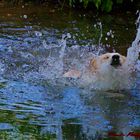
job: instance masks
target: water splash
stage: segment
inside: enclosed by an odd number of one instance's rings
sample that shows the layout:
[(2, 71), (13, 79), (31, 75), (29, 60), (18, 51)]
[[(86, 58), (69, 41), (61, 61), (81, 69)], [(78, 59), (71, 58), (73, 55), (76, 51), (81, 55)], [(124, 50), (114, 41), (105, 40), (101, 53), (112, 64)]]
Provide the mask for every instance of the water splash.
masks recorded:
[(134, 67), (138, 59), (140, 50), (140, 13), (139, 16), (136, 22), (137, 28), (137, 33), (135, 39), (132, 43), (131, 47), (129, 49), (128, 47), (127, 56), (127, 65), (131, 66), (129, 67)]
[[(6, 47), (10, 50), (6, 51), (8, 58), (9, 56), (8, 60), (3, 60), (8, 62), (8, 66), (5, 66), (9, 68), (10, 69), (3, 71), (6, 71), (5, 73), (2, 71), (3, 74), (7, 76), (9, 74), (9, 77), (15, 78), (17, 80), (22, 78), (27, 82), (40, 83), (37, 81), (43, 81), (52, 82), (49, 84), (55, 84), (62, 83), (68, 85), (72, 83), (74, 85), (79, 86), (80, 85), (78, 80), (68, 79), (61, 78), (63, 74), (70, 69), (75, 69), (83, 71), (89, 64), (90, 59), (101, 54), (102, 52), (106, 52), (104, 47), (102, 45), (102, 35), (103, 37), (102, 30), (102, 23), (100, 22), (96, 24), (100, 30), (100, 34), (98, 42), (98, 44), (92, 44), (89, 48), (89, 44), (86, 46), (81, 46), (77, 44), (75, 45), (67, 46), (67, 41), (69, 41), (69, 38), (73, 38), (69, 33), (65, 35), (62, 35), (62, 37), (59, 41), (58, 39), (54, 37), (50, 37), (50, 33), (48, 38), (45, 37), (47, 36), (49, 31), (48, 32), (43, 30), (35, 29), (28, 29), (26, 30), (31, 32), (30, 33), (28, 32), (24, 34), (23, 35), (24, 39), (23, 40), (20, 36), (17, 40), (11, 41), (10, 39), (10, 46)], [(138, 54), (139, 50), (138, 44), (140, 36), (139, 18), (138, 17), (137, 24), (138, 26), (136, 38), (132, 44), (132, 48), (131, 46), (128, 50), (127, 59), (127, 64), (130, 65), (135, 65), (136, 61), (138, 58), (139, 52)], [(100, 88), (101, 87), (97, 84), (96, 84), (92, 86), (92, 88), (97, 89), (96, 87)], [(111, 36), (113, 32), (111, 30), (107, 33), (110, 37)], [(13, 54), (16, 59), (15, 58), (14, 60), (12, 56)], [(10, 47), (13, 45), (14, 43), (14, 47)], [(4, 46), (6, 44), (6, 40), (5, 42)], [(20, 44), (22, 40), (22, 44), (20, 45)], [(19, 46), (23, 46), (21, 47), (17, 47)], [(12, 67), (11, 69), (11, 65), (13, 65)], [(10, 73), (7, 74), (6, 72)]]
[[(41, 79), (45, 80), (51, 84), (55, 84), (56, 85), (60, 84), (65, 85), (75, 85), (79, 87), (80, 86), (81, 88), (81, 81), (73, 79), (66, 79), (62, 78), (65, 71), (67, 71), (70, 69), (75, 69), (80, 70), (83, 72), (85, 68), (89, 65), (89, 60), (97, 55), (98, 56), (102, 50), (101, 44), (102, 34), (102, 25), (103, 24), (99, 23), (98, 24), (101, 30), (98, 44), (99, 48), (94, 50), (95, 46), (97, 45), (92, 45), (92, 53), (91, 51), (90, 53), (86, 45), (85, 47), (77, 45), (76, 45), (69, 47), (67, 46), (67, 42), (70, 37), (71, 39), (71, 35), (69, 33), (65, 35), (62, 35), (62, 39), (58, 41), (56, 45), (55, 43), (48, 44), (44, 38), (42, 44), (45, 51), (49, 52), (43, 63), (39, 64), (39, 67), (38, 72), (29, 72), (24, 78), (27, 82), (28, 77), (29, 79), (33, 78), (38, 79), (37, 82)], [(139, 19), (138, 17), (137, 24), (138, 26), (137, 33), (136, 37), (132, 44), (132, 45), (128, 50), (126, 63), (127, 67), (131, 65), (135, 66), (137, 59), (138, 61), (139, 51), (139, 46), (140, 30)], [(91, 89), (106, 89), (109, 87), (114, 88), (114, 83), (112, 83), (112, 85), (102, 81), (99, 85), (99, 83), (91, 84), (86, 83), (87, 87)], [(126, 82), (126, 84), (120, 85), (120, 83), (115, 84), (116, 89), (118, 88), (116, 87), (121, 87), (126, 86), (123, 88), (130, 88), (132, 84), (128, 84), (132, 79), (125, 78), (124, 83)], [(129, 77), (127, 72), (123, 73), (125, 72), (119, 71), (123, 74), (127, 76), (125, 77)], [(41, 37), (43, 36), (38, 36)]]
[(43, 67), (41, 66), (39, 67), (39, 71), (41, 74), (42, 75), (49, 79), (55, 79), (61, 77), (62, 77), (64, 65), (63, 58), (64, 60), (65, 51), (66, 47), (66, 43), (67, 39), (71, 37), (70, 34), (66, 34), (68, 35), (62, 35), (62, 38), (59, 46), (55, 47), (55, 49), (58, 48), (60, 49), (58, 54), (60, 55), (56, 56), (57, 55), (53, 56), (54, 55), (50, 53), (46, 60), (46, 62), (45, 62)]
[[(97, 56), (101, 53), (102, 49), (101, 50), (102, 46), (102, 41), (101, 43), (103, 35), (102, 31), (103, 31), (102, 23), (100, 22), (98, 22), (97, 25), (98, 25), (100, 30), (100, 34), (98, 42), (98, 49), (96, 54)], [(95, 26), (96, 26), (96, 25), (95, 24)], [(93, 45), (92, 44), (92, 46), (93, 46)]]

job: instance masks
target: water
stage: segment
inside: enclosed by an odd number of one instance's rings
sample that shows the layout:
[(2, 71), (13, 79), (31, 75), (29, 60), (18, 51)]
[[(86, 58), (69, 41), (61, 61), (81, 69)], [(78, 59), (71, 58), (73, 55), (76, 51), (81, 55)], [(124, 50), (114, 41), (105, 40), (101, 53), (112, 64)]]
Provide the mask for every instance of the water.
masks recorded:
[[(0, 139), (57, 139), (77, 140), (94, 139), (113, 139), (108, 135), (109, 132), (122, 133), (126, 135), (130, 132), (140, 132), (139, 126), (140, 122), (140, 113), (139, 109), (140, 105), (139, 87), (140, 83), (140, 76), (138, 71), (136, 74), (136, 80), (135, 85), (131, 90), (119, 91), (102, 91), (90, 90), (86, 88), (82, 89), (77, 87), (76, 80), (71, 79), (67, 80), (62, 77), (63, 72), (71, 68), (81, 69), (88, 64), (88, 60), (93, 56), (109, 51), (111, 52), (115, 51), (120, 52), (126, 55), (127, 49), (131, 44), (135, 36), (135, 14), (131, 13), (120, 14), (107, 16), (107, 15), (102, 16), (90, 14), (85, 15), (81, 12), (79, 13), (65, 10), (61, 12), (58, 7), (53, 7), (49, 6), (45, 8), (26, 5), (25, 6), (12, 8), (1, 7), (0, 12), (0, 59), (1, 57), (0, 66)], [(139, 60), (136, 66), (139, 71)], [(122, 139), (122, 137), (117, 137), (118, 139)], [(132, 137), (124, 137), (127, 138), (134, 138)]]

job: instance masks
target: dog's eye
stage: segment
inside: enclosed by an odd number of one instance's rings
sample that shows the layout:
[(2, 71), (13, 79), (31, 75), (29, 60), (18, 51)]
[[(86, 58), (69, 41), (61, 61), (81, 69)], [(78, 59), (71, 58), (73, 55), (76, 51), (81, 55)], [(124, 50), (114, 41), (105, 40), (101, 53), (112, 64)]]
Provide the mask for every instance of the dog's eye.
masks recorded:
[(109, 56), (105, 56), (104, 59), (109, 59)]

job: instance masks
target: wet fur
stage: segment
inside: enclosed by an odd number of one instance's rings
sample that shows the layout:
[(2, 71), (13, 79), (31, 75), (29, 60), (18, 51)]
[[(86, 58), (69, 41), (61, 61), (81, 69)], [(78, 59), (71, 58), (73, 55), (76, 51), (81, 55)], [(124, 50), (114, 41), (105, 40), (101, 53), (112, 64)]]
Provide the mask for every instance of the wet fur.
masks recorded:
[(121, 55), (118, 53), (107, 53), (105, 54), (104, 54), (100, 56), (99, 56), (96, 58), (91, 59), (89, 66), (90, 71), (94, 73), (95, 73), (100, 70), (102, 64), (105, 63), (109, 62), (110, 63), (112, 56), (116, 54), (120, 56), (120, 61), (122, 66), (125, 62), (126, 61), (126, 57)]
[[(126, 57), (118, 53), (107, 53), (102, 55), (101, 55), (91, 59), (88, 66), (82, 71), (75, 70), (71, 70), (65, 73), (64, 76), (65, 77), (78, 78), (80, 78), (80, 82), (82, 86), (91, 86), (96, 89), (107, 90), (122, 89), (128, 87), (130, 74), (129, 76), (128, 66), (126, 64)], [(111, 62), (113, 54), (114, 55), (119, 55), (120, 57), (120, 66), (116, 67), (111, 66)]]

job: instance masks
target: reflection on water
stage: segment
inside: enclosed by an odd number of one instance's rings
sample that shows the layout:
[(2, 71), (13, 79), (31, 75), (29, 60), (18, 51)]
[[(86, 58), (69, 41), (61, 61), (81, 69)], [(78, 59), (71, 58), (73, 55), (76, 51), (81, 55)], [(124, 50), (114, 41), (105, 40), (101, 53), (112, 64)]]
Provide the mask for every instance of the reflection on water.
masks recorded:
[[(0, 75), (1, 75), (0, 84), (0, 139), (60, 139), (58, 140), (65, 139), (71, 140), (100, 139), (109, 138), (108, 133), (111, 132), (127, 134), (129, 132), (140, 132), (139, 123), (140, 125), (140, 113), (139, 109), (140, 105), (140, 93), (139, 95), (140, 76), (137, 72), (137, 82), (135, 88), (129, 91), (122, 91), (118, 93), (112, 93), (112, 91), (105, 92), (101, 91), (92, 91), (85, 89), (81, 89), (70, 86), (64, 86), (65, 81), (59, 82), (57, 80), (51, 79), (51, 86), (49, 79), (52, 75), (56, 78), (57, 74), (63, 70), (58, 71), (63, 67), (59, 56), (65, 55), (59, 50), (67, 45), (66, 50), (67, 54), (64, 60), (64, 64), (67, 64), (68, 68), (64, 67), (64, 69), (68, 69), (71, 67), (82, 67), (82, 65), (87, 59), (89, 50), (95, 53), (99, 51), (103, 52), (116, 50), (120, 52), (126, 53), (126, 47), (124, 44), (130, 43), (133, 37), (134, 31), (134, 23), (131, 22), (135, 20), (131, 13), (127, 13), (128, 16), (121, 15), (103, 16), (98, 17), (93, 15), (89, 16), (73, 12), (67, 13), (69, 12), (59, 11), (56, 6), (53, 12), (48, 8), (39, 7), (39, 8), (24, 6), (26, 7), (8, 8), (0, 8), (0, 15)], [(99, 42), (100, 30), (96, 22), (101, 21), (103, 28), (103, 37), (101, 41), (104, 45), (98, 48), (95, 44)], [(65, 36), (61, 34), (67, 34), (68, 38), (66, 43)], [(113, 47), (108, 47), (109, 45), (113, 45)], [(71, 46), (71, 52), (68, 47)], [(118, 139), (122, 139), (122, 137), (117, 137)], [(58, 67), (53, 67), (54, 65)]]
[(133, 91), (128, 93), (122, 91), (122, 93), (100, 92), (90, 91), (75, 88), (71, 87), (57, 90), (58, 92), (54, 93), (50, 91), (54, 90), (39, 86), (35, 86), (25, 83), (14, 81), (8, 82), (7, 80), (5, 87), (0, 89), (0, 109), (1, 113), (0, 118), (0, 129), (3, 130), (1, 134), (1, 138), (5, 137), (10, 139), (10, 137), (14, 138), (18, 137), (23, 138), (31, 138), (35, 139), (40, 138), (74, 139), (96, 139), (100, 137), (102, 138), (108, 136), (108, 132), (117, 132), (126, 134), (129, 132), (134, 131), (134, 132), (139, 130), (140, 119), (139, 117), (140, 113), (139, 109), (140, 105), (140, 99), (138, 94), (138, 90)]

